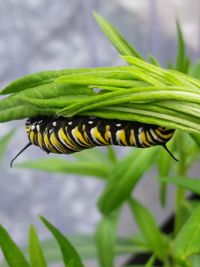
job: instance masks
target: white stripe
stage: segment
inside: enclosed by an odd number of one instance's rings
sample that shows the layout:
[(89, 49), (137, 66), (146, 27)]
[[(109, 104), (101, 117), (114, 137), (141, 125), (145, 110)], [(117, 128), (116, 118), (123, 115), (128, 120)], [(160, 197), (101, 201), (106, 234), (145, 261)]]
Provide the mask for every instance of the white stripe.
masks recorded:
[[(76, 151), (78, 151), (66, 143), (65, 142), (60, 135), (59, 130), (58, 132), (58, 136), (61, 143), (68, 148), (72, 150)], [(70, 141), (72, 142), (71, 139)]]
[(122, 143), (119, 138), (120, 131), (119, 129), (116, 133), (116, 140), (119, 145), (123, 144)]
[(96, 136), (95, 138), (93, 131), (94, 133), (95, 128), (92, 128), (90, 131), (90, 133), (92, 137), (96, 143), (102, 146), (103, 144), (97, 140)]
[[(88, 146), (80, 142), (77, 138), (74, 132), (76, 130), (74, 129), (72, 130), (71, 131), (71, 132), (74, 138), (78, 144), (84, 147), (88, 147)], [(80, 149), (81, 149), (81, 148), (80, 147)]]
[(154, 129), (150, 129), (150, 133), (151, 133), (154, 139), (160, 142), (163, 142), (163, 140), (162, 140), (157, 136), (153, 130)]

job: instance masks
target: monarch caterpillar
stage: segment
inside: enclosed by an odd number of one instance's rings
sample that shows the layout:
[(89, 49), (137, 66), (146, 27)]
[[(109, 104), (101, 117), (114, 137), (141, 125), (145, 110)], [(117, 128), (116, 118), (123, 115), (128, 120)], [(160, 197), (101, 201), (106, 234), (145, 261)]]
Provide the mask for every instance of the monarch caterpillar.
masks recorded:
[(68, 118), (57, 116), (52, 117), (39, 117), (26, 119), (26, 131), (29, 139), (29, 143), (13, 158), (10, 165), (12, 166), (14, 160), (28, 147), (33, 144), (39, 147), (48, 153), (70, 154), (79, 151), (97, 146), (113, 145), (124, 146), (130, 146), (144, 148), (159, 145), (163, 146), (172, 157), (177, 160), (171, 153), (166, 146), (166, 143), (170, 140), (174, 133), (174, 130), (159, 126), (146, 124), (138, 122), (117, 120), (117, 119), (112, 120), (88, 116), (76, 116)]

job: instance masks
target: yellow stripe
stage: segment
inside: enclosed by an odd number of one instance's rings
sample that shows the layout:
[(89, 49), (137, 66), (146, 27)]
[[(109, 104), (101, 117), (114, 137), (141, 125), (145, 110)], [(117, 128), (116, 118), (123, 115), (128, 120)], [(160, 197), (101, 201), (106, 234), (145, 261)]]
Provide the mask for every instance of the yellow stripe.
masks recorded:
[[(64, 128), (61, 128), (58, 132), (59, 139), (60, 137), (66, 145), (73, 150), (74, 150), (78, 151), (77, 147), (71, 140), (67, 134), (66, 135), (63, 129)], [(67, 127), (66, 130), (67, 132)]]
[(34, 144), (35, 144), (35, 135), (34, 131), (31, 131), (29, 137), (31, 143)]
[(165, 134), (165, 133), (160, 132), (160, 130), (159, 129), (155, 129), (156, 134), (160, 137), (166, 139), (168, 139), (173, 136), (174, 133)]
[(125, 134), (125, 130), (118, 130), (116, 133), (117, 140), (121, 141), (122, 144), (126, 146), (128, 146), (128, 143), (127, 143)]
[(37, 137), (38, 143), (41, 148), (43, 148), (43, 138), (41, 133), (39, 132), (38, 131)]
[(134, 133), (134, 129), (131, 129), (130, 132), (129, 141), (130, 145), (133, 145), (133, 147), (136, 143)]
[(109, 143), (111, 139), (111, 134), (110, 127), (111, 126), (107, 125), (105, 127), (105, 132), (104, 136), (105, 140)]
[(109, 144), (102, 136), (97, 127), (96, 127), (92, 129), (91, 134), (93, 138), (97, 139), (97, 141), (99, 141), (104, 144), (106, 145)]
[(76, 139), (82, 143), (83, 144), (87, 146), (91, 145), (84, 139), (82, 134), (81, 133), (78, 129), (78, 127), (75, 127), (72, 131), (72, 133), (75, 139)]
[(52, 152), (55, 153), (57, 153), (56, 149), (52, 146), (49, 140), (48, 135), (49, 134), (45, 133), (44, 138), (44, 143), (47, 149), (48, 149)]
[(139, 135), (139, 140), (141, 141), (143, 145), (151, 146), (151, 144), (147, 141), (144, 131), (142, 131)]
[(148, 131), (146, 131), (146, 137), (147, 141), (152, 143), (151, 146), (153, 146), (154, 142), (151, 137)]
[(37, 147), (39, 145), (37, 136), (38, 134), (39, 133), (35, 132), (34, 141), (34, 143)]
[(62, 145), (61, 145), (56, 137), (55, 133), (53, 132), (50, 136), (50, 140), (51, 142), (60, 152), (65, 153), (67, 152)]

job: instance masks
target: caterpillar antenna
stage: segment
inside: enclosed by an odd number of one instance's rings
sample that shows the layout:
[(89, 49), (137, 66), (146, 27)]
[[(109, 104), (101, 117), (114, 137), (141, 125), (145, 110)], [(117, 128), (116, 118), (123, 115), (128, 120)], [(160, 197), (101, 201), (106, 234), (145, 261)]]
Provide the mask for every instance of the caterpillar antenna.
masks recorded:
[(10, 166), (12, 169), (13, 163), (19, 155), (25, 151), (31, 144), (32, 146), (32, 144), (30, 141), (23, 149), (18, 152), (16, 156), (12, 159), (10, 163)]
[(167, 147), (166, 144), (161, 145), (164, 147), (164, 148), (173, 159), (178, 162), (179, 161), (172, 153)]

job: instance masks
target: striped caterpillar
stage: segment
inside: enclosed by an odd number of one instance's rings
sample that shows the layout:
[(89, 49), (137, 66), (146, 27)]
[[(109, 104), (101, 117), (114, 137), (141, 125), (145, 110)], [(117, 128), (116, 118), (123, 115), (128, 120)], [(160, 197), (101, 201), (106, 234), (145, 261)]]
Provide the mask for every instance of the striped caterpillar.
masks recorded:
[(36, 117), (27, 119), (26, 124), (26, 131), (29, 139), (29, 143), (15, 156), (11, 162), (11, 167), (14, 160), (29, 146), (33, 144), (39, 147), (48, 153), (70, 154), (76, 152), (86, 149), (98, 146), (114, 145), (123, 146), (130, 146), (144, 148), (160, 145), (163, 146), (172, 157), (177, 160), (171, 153), (166, 146), (166, 144), (172, 137), (174, 133), (174, 130), (159, 126), (130, 121), (125, 121), (114, 119), (114, 120), (88, 116), (76, 116), (68, 118), (57, 116), (52, 117)]

